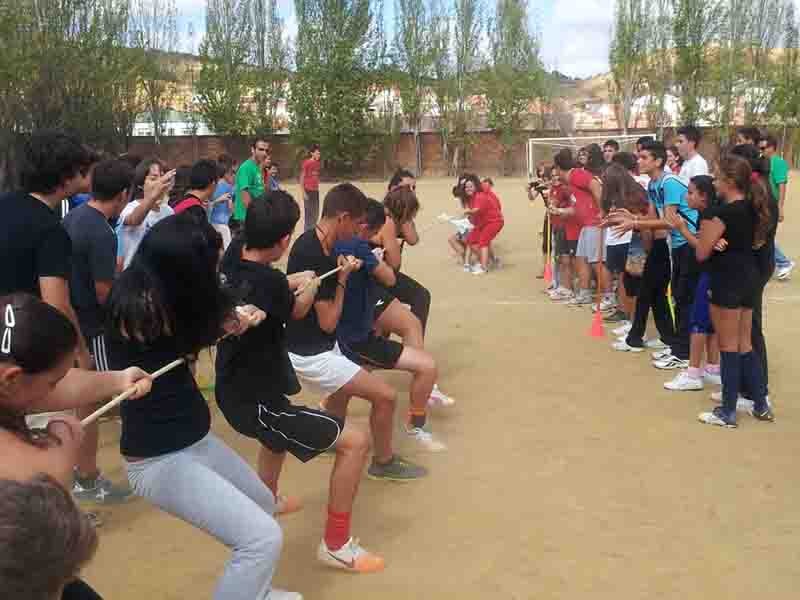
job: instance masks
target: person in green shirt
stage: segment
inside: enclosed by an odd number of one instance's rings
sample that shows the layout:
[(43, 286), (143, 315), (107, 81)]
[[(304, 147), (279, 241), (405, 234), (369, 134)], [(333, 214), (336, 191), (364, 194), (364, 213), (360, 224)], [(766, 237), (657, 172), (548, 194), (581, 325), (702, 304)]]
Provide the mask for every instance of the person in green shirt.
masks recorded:
[(262, 168), (269, 156), (270, 150), (270, 143), (257, 137), (251, 147), (251, 158), (242, 163), (236, 175), (235, 184), (235, 199), (233, 219), (239, 228), (244, 221), (248, 207), (252, 199), (262, 196), (265, 190)]
[[(772, 135), (768, 135), (760, 141), (759, 146), (770, 165), (769, 182), (774, 196), (778, 203), (779, 209), (779, 223), (784, 221), (784, 205), (788, 183), (789, 164), (777, 153), (777, 139)], [(795, 265), (794, 261), (785, 256), (776, 243), (775, 250), (776, 278), (782, 280), (788, 279)]]

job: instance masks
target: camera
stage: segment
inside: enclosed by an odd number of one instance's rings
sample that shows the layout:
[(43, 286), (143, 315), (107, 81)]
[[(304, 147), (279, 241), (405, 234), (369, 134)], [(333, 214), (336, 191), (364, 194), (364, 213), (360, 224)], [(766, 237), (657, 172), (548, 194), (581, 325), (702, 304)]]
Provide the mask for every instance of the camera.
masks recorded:
[(529, 191), (533, 191), (539, 194), (542, 194), (549, 191), (549, 186), (541, 180), (537, 179), (530, 182), (529, 181), (528, 188)]

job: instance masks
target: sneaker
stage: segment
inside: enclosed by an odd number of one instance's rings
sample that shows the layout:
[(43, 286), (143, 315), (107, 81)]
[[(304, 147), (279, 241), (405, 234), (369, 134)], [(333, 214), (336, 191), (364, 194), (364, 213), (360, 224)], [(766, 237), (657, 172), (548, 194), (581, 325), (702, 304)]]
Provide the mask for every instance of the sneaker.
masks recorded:
[(585, 295), (577, 294), (570, 300), (567, 303), (568, 306), (583, 306), (587, 305), (592, 304), (591, 295)]
[(463, 271), (467, 273), (471, 273), (473, 268), (471, 264), (467, 263), (464, 263), (463, 267)]
[(660, 360), (656, 360), (652, 363), (654, 367), (662, 370), (685, 369), (689, 367), (688, 361), (680, 359), (670, 354), (670, 355)]
[(788, 266), (781, 268), (776, 270), (775, 277), (779, 280), (786, 280), (790, 278), (792, 272), (795, 267), (795, 262), (791, 261)]
[(450, 407), (455, 404), (455, 400), (442, 392), (437, 384), (434, 384), (431, 394), (428, 401), (428, 406), (434, 407), (432, 406)]
[(703, 376), (704, 381), (710, 384), (715, 385), (721, 385), (721, 375), (718, 373), (712, 373), (705, 370), (704, 369)]
[(317, 555), (319, 561), (326, 565), (334, 568), (341, 569), (356, 573), (370, 573), (382, 571), (384, 568), (384, 559), (369, 552), (359, 545), (359, 540), (351, 537), (346, 544), (339, 549), (334, 551), (330, 550), (323, 538), (320, 544)]
[(96, 529), (102, 526), (103, 522), (97, 513), (91, 512), (85, 512), (84, 515), (88, 522), (90, 526)]
[(760, 412), (755, 410), (755, 407), (750, 411), (750, 415), (756, 419), (760, 421), (769, 422), (775, 422), (775, 417), (768, 405), (764, 410)]
[(735, 417), (730, 417), (726, 416), (720, 407), (716, 407), (710, 412), (705, 412), (698, 415), (698, 420), (703, 423), (706, 424), (714, 425), (726, 428), (737, 428)]
[(287, 515), (302, 510), (303, 507), (302, 502), (298, 497), (292, 496), (278, 495), (276, 502), (276, 506), (275, 515), (280, 516)]
[(415, 480), (424, 477), (428, 474), (427, 469), (421, 466), (412, 463), (402, 458), (397, 455), (393, 455), (389, 463), (381, 464), (373, 460), (367, 472), (367, 476), (371, 479), (403, 482)]
[(275, 588), (270, 590), (270, 591), (265, 600), (303, 600), (303, 596), (299, 593), (286, 591)]
[(617, 351), (626, 352), (639, 353), (643, 351), (643, 348), (630, 346), (625, 340), (614, 342), (616, 343), (612, 344), (612, 348)]
[(119, 504), (131, 498), (133, 493), (129, 486), (117, 486), (100, 474), (94, 479), (82, 479), (75, 473), (72, 491), (74, 496), (78, 501), (109, 505)]
[(663, 349), (668, 348), (667, 345), (662, 342), (660, 338), (656, 338), (654, 339), (650, 339), (646, 340), (644, 344), (646, 348), (653, 349)]
[(471, 273), (475, 275), (482, 275), (488, 273), (488, 271), (483, 268), (479, 263), (478, 265), (476, 265), (471, 269)]
[(617, 303), (615, 299), (606, 297), (601, 300), (599, 308), (601, 312), (609, 311), (617, 307)]
[(671, 356), (671, 349), (668, 347), (664, 348), (664, 349), (656, 351), (651, 354), (653, 360), (659, 361)]
[(418, 427), (407, 427), (406, 430), (407, 435), (415, 441), (425, 450), (431, 452), (439, 452), (444, 451), (447, 449), (446, 445), (433, 437), (433, 434)]
[(550, 295), (551, 300), (557, 303), (568, 303), (574, 299), (575, 295), (571, 290), (563, 289), (562, 293), (556, 294), (554, 293)]
[(673, 391), (697, 391), (703, 389), (703, 380), (690, 376), (687, 371), (681, 371), (674, 379), (668, 382), (664, 383), (664, 388)]
[(609, 315), (603, 316), (603, 321), (607, 323), (623, 323), (628, 322), (628, 318), (626, 314), (620, 310), (616, 310), (616, 311)]
[(632, 328), (632, 323), (629, 321), (625, 321), (621, 326), (617, 328), (612, 331), (613, 334), (619, 336), (628, 334)]
[[(754, 407), (754, 402), (740, 394), (737, 399), (737, 411), (745, 413), (752, 414)], [(711, 400), (719, 404), (722, 402), (722, 392), (721, 391), (713, 392), (710, 396)], [(768, 407), (771, 409), (772, 405), (768, 395), (765, 399)]]

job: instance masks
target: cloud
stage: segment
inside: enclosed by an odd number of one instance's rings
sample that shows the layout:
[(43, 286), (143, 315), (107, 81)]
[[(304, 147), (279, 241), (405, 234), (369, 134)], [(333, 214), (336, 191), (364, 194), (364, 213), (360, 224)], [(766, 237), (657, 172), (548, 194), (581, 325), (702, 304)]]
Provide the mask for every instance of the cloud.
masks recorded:
[(573, 0), (570, 2), (556, 1), (550, 10), (540, 12), (542, 36), (542, 57), (547, 68), (556, 68), (560, 71), (571, 76), (586, 77), (608, 71), (608, 55), (613, 17), (613, 0)]

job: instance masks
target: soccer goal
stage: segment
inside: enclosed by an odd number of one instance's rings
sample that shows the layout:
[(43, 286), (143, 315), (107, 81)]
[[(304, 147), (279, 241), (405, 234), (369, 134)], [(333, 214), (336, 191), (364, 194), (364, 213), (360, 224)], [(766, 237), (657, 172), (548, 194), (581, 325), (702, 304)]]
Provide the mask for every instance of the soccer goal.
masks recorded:
[(620, 146), (620, 151), (635, 151), (635, 144), (638, 139), (645, 136), (652, 136), (655, 140), (658, 135), (654, 132), (645, 133), (611, 135), (607, 134), (600, 136), (580, 136), (541, 138), (532, 138), (528, 139), (527, 154), (528, 175), (530, 180), (534, 177), (537, 167), (541, 162), (550, 164), (555, 153), (564, 148), (569, 148), (576, 152), (580, 148), (595, 143), (601, 146), (609, 139), (616, 140)]

